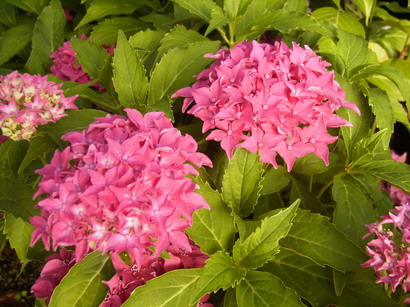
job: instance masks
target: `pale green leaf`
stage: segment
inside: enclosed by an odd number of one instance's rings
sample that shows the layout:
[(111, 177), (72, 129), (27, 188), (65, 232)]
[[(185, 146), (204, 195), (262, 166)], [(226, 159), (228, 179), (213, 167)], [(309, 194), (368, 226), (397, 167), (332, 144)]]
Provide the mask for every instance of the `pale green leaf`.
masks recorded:
[(10, 214), (6, 214), (5, 221), (3, 231), (6, 235), (10, 245), (15, 251), (20, 261), (23, 262), (28, 259), (26, 258), (30, 242), (31, 234), (34, 228), (31, 224), (25, 221), (21, 218), (17, 218)]
[(234, 287), (237, 283), (243, 279), (247, 272), (247, 269), (236, 265), (228, 253), (220, 251), (213, 255), (207, 260), (200, 277), (196, 284), (193, 294), (194, 294), (190, 304), (198, 303), (200, 298), (207, 293), (215, 292), (220, 289), (225, 290), (230, 287)]
[(256, 229), (244, 242), (238, 241), (234, 244), (233, 255), (234, 261), (239, 265), (249, 268), (257, 268), (267, 261), (273, 258), (275, 254), (279, 251), (279, 240), (287, 236), (288, 233), (292, 226), (292, 220), (294, 219), (299, 202), (296, 202), (289, 207), (272, 216), (266, 218), (262, 220), (261, 226)]
[(353, 34), (342, 30), (338, 30), (338, 36), (339, 40), (337, 44), (337, 53), (343, 60), (348, 74), (353, 68), (354, 68), (365, 63), (366, 61), (368, 49), (367, 41), (362, 37)]
[(215, 29), (220, 28), (224, 26), (230, 22), (231, 20), (230, 18), (226, 17), (221, 7), (217, 6), (212, 10), (211, 17), (211, 19), (209, 23), (209, 25), (205, 33), (205, 37), (206, 36)]
[(354, 0), (359, 8), (365, 16), (366, 22), (366, 26), (370, 25), (369, 24), (369, 22), (372, 17), (373, 13), (377, 0)]
[(207, 22), (211, 21), (211, 15), (212, 11), (217, 5), (211, 0), (192, 1), (190, 0), (174, 0), (172, 1), (176, 3), (185, 9), (186, 9), (195, 15)]
[(396, 100), (391, 100), (391, 102), (393, 110), (394, 118), (395, 122), (399, 122), (405, 125), (408, 130), (409, 132), (410, 130), (410, 123), (409, 119), (410, 117), (407, 110), (404, 107), (401, 103)]
[(282, 281), (276, 276), (267, 272), (253, 271), (249, 271), (246, 275), (244, 279), (240, 282), (236, 288), (236, 300), (238, 304), (238, 307), (258, 307), (262, 306), (271, 307), (290, 307), (305, 306), (300, 300), (295, 291), (283, 285)]
[(109, 255), (101, 255), (101, 251), (96, 251), (89, 254), (79, 262), (74, 265), (54, 290), (50, 302), (49, 307), (66, 307), (79, 306), (90, 307), (99, 306), (104, 299), (108, 290), (108, 286), (102, 283), (103, 280), (108, 281), (114, 273)]
[(191, 227), (186, 230), (189, 236), (196, 244), (200, 246), (202, 251), (208, 254), (212, 254), (218, 251), (231, 251), (235, 237), (235, 230), (233, 217), (231, 216), (230, 211), (222, 199), (222, 196), (216, 191), (211, 188), (208, 183), (197, 180), (196, 182), (200, 188), (196, 192), (203, 196), (211, 208), (210, 210), (206, 209), (201, 209), (195, 212), (193, 216), (193, 223)]
[(148, 307), (193, 307), (197, 304), (189, 304), (192, 298), (195, 285), (197, 281), (201, 276), (202, 269), (182, 269), (168, 272), (147, 282), (147, 284), (138, 287), (133, 291), (128, 299), (122, 306), (127, 307), (141, 306)]

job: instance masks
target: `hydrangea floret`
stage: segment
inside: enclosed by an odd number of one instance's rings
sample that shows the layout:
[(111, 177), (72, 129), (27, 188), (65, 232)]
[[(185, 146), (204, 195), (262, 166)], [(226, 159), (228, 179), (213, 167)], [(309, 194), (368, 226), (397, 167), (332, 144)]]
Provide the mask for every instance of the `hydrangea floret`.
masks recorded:
[[(49, 57), (53, 59), (53, 63), (50, 68), (52, 75), (65, 81), (71, 81), (76, 82), (80, 84), (84, 84), (89, 82), (93, 80), (83, 69), (81, 64), (80, 64), (76, 55), (76, 51), (72, 47), (71, 41), (66, 41), (53, 53)], [(114, 54), (114, 46), (103, 46), (109, 54)], [(94, 83), (92, 86), (98, 90), (103, 92), (104, 88), (100, 83)], [(88, 40), (88, 37), (82, 34), (81, 39)]]
[[(371, 258), (361, 266), (368, 267), (373, 267), (378, 278), (377, 283), (382, 283), (389, 284), (394, 293), (400, 284), (405, 293), (410, 292), (410, 226), (410, 205), (408, 202), (400, 205), (391, 210), (388, 215), (382, 216), (383, 220), (369, 225), (367, 225), (369, 232), (365, 237), (373, 234), (377, 237), (369, 242), (366, 249)], [(410, 297), (403, 301), (410, 303)]]
[(76, 96), (70, 97), (65, 97), (61, 88), (61, 84), (56, 84), (47, 80), (47, 77), (38, 75), (22, 74), (15, 71), (5, 76), (0, 76), (0, 125), (3, 135), (9, 137), (13, 140), (30, 140), (36, 131), (38, 126), (50, 122), (55, 122), (66, 115), (64, 110), (71, 109), (77, 109), (74, 103)]
[(143, 116), (137, 110), (126, 109), (128, 117), (117, 115), (108, 115), (104, 118), (99, 118), (84, 131), (68, 133), (62, 138), (71, 143), (63, 152), (56, 151), (50, 163), (36, 172), (43, 176), (35, 196), (43, 194), (47, 196), (36, 205), (41, 209), (41, 216), (33, 216), (30, 220), (34, 227), (31, 244), (41, 239), (48, 250), (52, 239), (52, 248), (74, 246), (77, 261), (81, 260), (86, 253), (95, 250), (117, 254), (127, 251), (133, 263), (140, 267), (146, 267), (164, 251), (172, 246), (186, 252), (192, 252), (192, 247), (184, 230), (192, 224), (192, 214), (200, 208), (210, 208), (202, 196), (195, 192), (197, 185), (185, 175), (198, 173), (194, 166), (200, 167), (204, 165), (211, 166), (211, 162), (204, 154), (197, 152), (197, 142), (189, 135), (182, 135), (161, 112), (151, 112)]
[(287, 165), (287, 170), (291, 170), (296, 159), (312, 152), (328, 165), (328, 145), (336, 141), (338, 137), (328, 134), (328, 128), (350, 126), (349, 122), (333, 113), (341, 107), (346, 107), (360, 114), (359, 110), (355, 104), (345, 100), (345, 92), (334, 79), (334, 73), (326, 69), (330, 64), (322, 60), (307, 45), (303, 48), (293, 42), (292, 49), (282, 42), (275, 42), (274, 45), (255, 42), (240, 42), (232, 50), (222, 49), (215, 54), (204, 55), (215, 60), (208, 69), (195, 76), (197, 80), (192, 86), (177, 91), (172, 97), (185, 97), (182, 110), (203, 120), (203, 132), (213, 130), (207, 137), (207, 140), (221, 141), (221, 146), (231, 159), (234, 148), (242, 147), (253, 153), (259, 152), (262, 162), (269, 163), (277, 168), (277, 153), (283, 158)]

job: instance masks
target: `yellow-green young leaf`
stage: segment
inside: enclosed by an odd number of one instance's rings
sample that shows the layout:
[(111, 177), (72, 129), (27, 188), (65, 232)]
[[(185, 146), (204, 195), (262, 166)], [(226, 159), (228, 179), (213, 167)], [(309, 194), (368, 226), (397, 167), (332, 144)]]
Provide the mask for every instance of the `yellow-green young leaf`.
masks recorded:
[(87, 10), (86, 14), (80, 22), (76, 27), (76, 30), (83, 26), (93, 21), (109, 15), (119, 15), (123, 14), (125, 15), (132, 14), (134, 11), (143, 6), (153, 6), (152, 2), (148, 0), (123, 0), (119, 1), (105, 0), (93, 0)]
[(95, 43), (88, 40), (84, 40), (76, 38), (72, 38), (71, 41), (72, 49), (76, 50), (76, 55), (79, 61), (82, 66), (82, 68), (91, 78), (96, 79), (98, 78), (98, 72), (104, 65), (104, 63), (108, 55), (107, 51), (103, 48)]
[(370, 25), (369, 24), (369, 22), (372, 17), (377, 0), (354, 0), (359, 8), (365, 16), (366, 20), (366, 26)]
[(189, 304), (193, 295), (193, 291), (196, 283), (201, 275), (202, 269), (182, 269), (168, 272), (147, 282), (147, 284), (136, 288), (128, 299), (122, 306), (125, 307), (144, 306), (149, 307), (193, 307), (197, 304)]
[(235, 213), (242, 217), (246, 217), (252, 213), (260, 194), (263, 169), (263, 163), (261, 162), (258, 154), (251, 153), (245, 149), (237, 148), (225, 171), (222, 183), (222, 194), (224, 199), (231, 207)]
[(202, 195), (210, 206), (211, 210), (205, 209), (201, 209), (195, 212), (193, 216), (193, 225), (188, 229), (186, 231), (191, 239), (195, 241), (195, 243), (201, 247), (201, 250), (208, 254), (212, 254), (218, 251), (231, 251), (234, 242), (236, 229), (235, 231), (234, 221), (229, 209), (223, 201), (221, 195), (210, 187), (209, 184), (199, 180), (195, 182), (201, 187), (196, 192)]
[(291, 178), (290, 174), (287, 171), (284, 166), (280, 166), (276, 169), (272, 168), (264, 174), (262, 182), (262, 189), (260, 192), (261, 195), (265, 195), (274, 193), (279, 191), (288, 185), (289, 182)]
[(300, 299), (295, 291), (285, 286), (281, 280), (276, 276), (270, 273), (250, 270), (236, 288), (236, 301), (239, 307), (289, 307), (306, 306), (301, 303)]
[(30, 1), (24, 0), (3, 0), (2, 2), (4, 1), (9, 3), (25, 11), (26, 11), (37, 14), (38, 15), (42, 12), (43, 8), (49, 3), (49, 0), (28, 0)]
[(376, 161), (373, 161), (359, 165), (359, 168), (371, 174), (400, 188), (406, 192), (410, 194), (410, 166), (404, 163), (397, 162), (392, 160), (380, 160)]
[(291, 249), (301, 255), (308, 257), (320, 265), (328, 265), (340, 271), (354, 271), (358, 269), (362, 263), (366, 260), (366, 255), (357, 246), (347, 239), (345, 235), (336, 229), (335, 225), (329, 222), (329, 218), (318, 214), (311, 213), (305, 210), (300, 210), (297, 214), (293, 221), (293, 225), (286, 237), (280, 241), (280, 246)]
[(216, 292), (220, 289), (225, 290), (230, 287), (234, 287), (237, 283), (243, 279), (247, 272), (246, 268), (236, 265), (228, 253), (220, 251), (213, 255), (206, 261), (206, 265), (203, 269), (194, 289), (192, 298), (190, 304), (196, 305), (202, 296), (207, 293)]
[(224, 26), (230, 22), (231, 20), (230, 18), (226, 17), (221, 7), (217, 6), (212, 10), (211, 17), (211, 19), (209, 23), (209, 25), (205, 33), (205, 37), (206, 36), (211, 32), (216, 29)]
[(28, 259), (26, 258), (30, 242), (31, 235), (34, 228), (31, 224), (23, 220), (24, 219), (14, 217), (12, 214), (6, 214), (5, 221), (3, 231), (5, 235), (6, 235), (11, 247), (14, 249), (20, 261), (23, 262)]
[(383, 145), (384, 149), (388, 149), (390, 141), (390, 139), (394, 129), (394, 115), (392, 106), (389, 98), (384, 91), (374, 88), (367, 89), (368, 93), (369, 103), (375, 116), (376, 123), (376, 127), (380, 129), (387, 129), (387, 130), (383, 137)]
[(192, 76), (199, 73), (207, 65), (211, 62), (211, 59), (205, 58), (202, 56), (207, 53), (215, 53), (219, 46), (219, 41), (206, 41), (189, 44), (187, 47), (181, 48), (176, 48), (171, 50), (166, 54), (162, 58), (153, 71), (149, 87), (148, 104), (150, 106), (157, 106), (161, 104), (169, 104), (169, 98), (174, 92), (183, 87), (187, 86), (194, 80)]
[(348, 32), (338, 29), (338, 36), (339, 40), (337, 44), (337, 54), (343, 59), (346, 69), (347, 75), (356, 67), (365, 63), (367, 58), (368, 48), (368, 43), (364, 38)]
[(143, 65), (140, 61), (135, 51), (131, 46), (122, 31), (119, 30), (117, 46), (115, 50), (113, 61), (114, 74), (113, 81), (115, 89), (118, 94), (121, 105), (125, 107), (131, 107), (135, 108), (140, 105), (145, 105), (145, 101), (148, 85), (148, 80), (145, 74), (145, 69)]
[(299, 204), (299, 200), (289, 207), (272, 216), (266, 218), (262, 220), (261, 226), (256, 229), (252, 234), (248, 236), (244, 242), (238, 240), (234, 246), (233, 253), (233, 258), (236, 264), (243, 266), (250, 269), (259, 267), (269, 260), (273, 258), (275, 254), (279, 251), (279, 240), (287, 236), (288, 233), (292, 226), (292, 221), (296, 214), (296, 210)]
[(100, 45), (113, 45), (116, 43), (119, 30), (123, 31), (127, 37), (139, 31), (147, 28), (148, 24), (135, 18), (129, 17), (116, 17), (112, 18), (108, 18), (100, 22), (98, 25), (94, 26), (90, 36), (90, 40)]
[(0, 38), (0, 65), (6, 62), (15, 55), (23, 49), (31, 40), (34, 24), (30, 23), (22, 24), (11, 28), (4, 32)]
[(398, 307), (399, 305), (391, 299), (380, 285), (376, 284), (372, 271), (359, 267), (358, 271), (349, 275), (341, 296), (337, 297), (334, 290), (333, 275), (333, 270), (328, 267), (322, 267), (308, 258), (302, 256), (296, 252), (282, 247), (281, 250), (272, 261), (266, 264), (262, 269), (279, 277), (286, 286), (296, 291), (302, 297), (309, 301), (312, 306), (326, 306), (361, 307), (365, 306), (386, 307)]
[(347, 175), (343, 177), (336, 175), (332, 188), (332, 195), (337, 205), (334, 214), (334, 222), (336, 228), (348, 236), (348, 238), (360, 246), (365, 247), (366, 241), (362, 238), (368, 231), (365, 225), (374, 222), (373, 213), (373, 203), (366, 197), (365, 192), (357, 183), (354, 178), (354, 175)]
[(90, 307), (99, 306), (104, 299), (108, 290), (108, 286), (102, 283), (103, 280), (107, 281), (113, 276), (114, 272), (109, 255), (101, 255), (101, 251), (96, 251), (89, 254), (79, 262), (74, 265), (60, 283), (54, 290), (50, 302), (49, 307), (66, 307), (79, 306)]
[(50, 56), (57, 48), (63, 44), (64, 40), (64, 27), (66, 23), (66, 18), (63, 9), (59, 0), (51, 0), (50, 5), (44, 8), (38, 18), (33, 29), (32, 44), (32, 48), (30, 56), (25, 67), (29, 73), (34, 74), (38, 73), (43, 75), (52, 63)]
[(217, 6), (215, 2), (211, 0), (191, 1), (193, 0), (173, 0), (173, 1), (182, 7), (188, 10), (195, 15), (207, 22), (211, 21), (211, 14), (213, 9)]

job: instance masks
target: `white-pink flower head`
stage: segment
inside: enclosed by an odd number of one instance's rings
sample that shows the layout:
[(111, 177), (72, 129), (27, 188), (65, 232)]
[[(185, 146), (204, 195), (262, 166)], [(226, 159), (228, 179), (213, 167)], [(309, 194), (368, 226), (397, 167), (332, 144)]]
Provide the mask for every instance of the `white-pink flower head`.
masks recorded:
[(32, 135), (36, 132), (38, 125), (50, 122), (55, 122), (67, 114), (64, 113), (66, 109), (78, 109), (74, 104), (75, 97), (65, 97), (61, 88), (61, 84), (56, 84), (48, 81), (46, 76), (24, 74), (20, 74), (16, 71), (4, 76), (0, 76), (0, 127), (4, 136), (9, 137), (15, 141), (24, 139), (27, 140), (31, 139)]
[[(78, 61), (75, 50), (72, 49), (71, 45), (71, 41), (67, 41), (61, 46), (53, 53), (49, 57), (53, 59), (53, 63), (50, 68), (52, 75), (61, 79), (65, 81), (71, 81), (83, 84), (87, 83), (93, 80), (82, 68), (82, 65)], [(109, 54), (113, 54), (114, 50), (114, 46), (103, 46)], [(96, 88), (100, 91), (104, 91), (104, 87), (98, 83), (94, 83), (92, 86)], [(88, 36), (82, 35), (81, 40), (88, 40)]]
[(360, 113), (356, 105), (344, 100), (345, 94), (339, 84), (335, 81), (333, 72), (326, 70), (330, 64), (322, 60), (306, 45), (304, 49), (294, 42), (291, 49), (284, 42), (275, 42), (274, 45), (254, 41), (238, 43), (232, 50), (221, 49), (215, 55), (209, 54), (205, 56), (215, 59), (211, 66), (196, 76), (197, 82), (176, 92), (172, 97), (186, 97), (182, 109), (204, 121), (203, 131), (212, 130), (207, 139), (221, 141), (221, 146), (230, 158), (235, 147), (242, 147), (253, 153), (259, 152), (262, 161), (277, 166), (276, 157), (278, 153), (286, 162), (288, 171), (290, 171), (296, 159), (312, 153), (321, 158), (328, 166), (328, 144), (335, 142), (338, 138), (327, 133), (327, 128), (350, 125), (346, 120), (333, 113), (343, 106)]
[(62, 152), (56, 151), (50, 163), (36, 172), (43, 175), (36, 195), (47, 194), (37, 205), (42, 211), (42, 215), (31, 219), (34, 229), (31, 245), (41, 238), (47, 248), (51, 237), (54, 250), (59, 246), (75, 246), (77, 259), (81, 259), (88, 252), (94, 250), (117, 253), (126, 252), (139, 267), (145, 266), (164, 251), (172, 247), (191, 252), (191, 246), (184, 231), (192, 224), (192, 215), (197, 209), (209, 207), (205, 200), (198, 194), (194, 192), (197, 187), (186, 175), (198, 173), (194, 166), (211, 165), (211, 161), (203, 154), (197, 152), (197, 144), (190, 135), (182, 135), (161, 112), (153, 112), (142, 115), (136, 110), (126, 109), (128, 117), (117, 115), (108, 115), (104, 118), (99, 118), (84, 131), (67, 133), (63, 138), (71, 144)]

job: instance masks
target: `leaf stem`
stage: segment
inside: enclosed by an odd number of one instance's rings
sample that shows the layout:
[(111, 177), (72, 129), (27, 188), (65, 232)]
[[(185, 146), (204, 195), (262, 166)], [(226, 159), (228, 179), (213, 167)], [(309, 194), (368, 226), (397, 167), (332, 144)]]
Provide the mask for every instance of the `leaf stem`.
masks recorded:
[(217, 28), (217, 30), (220, 34), (223, 39), (228, 46), (231, 47), (231, 43), (229, 39), (227, 38), (226, 34), (221, 28)]

